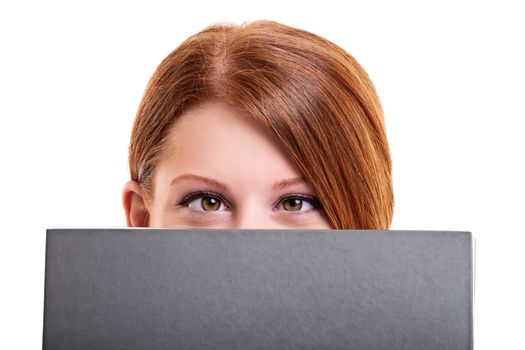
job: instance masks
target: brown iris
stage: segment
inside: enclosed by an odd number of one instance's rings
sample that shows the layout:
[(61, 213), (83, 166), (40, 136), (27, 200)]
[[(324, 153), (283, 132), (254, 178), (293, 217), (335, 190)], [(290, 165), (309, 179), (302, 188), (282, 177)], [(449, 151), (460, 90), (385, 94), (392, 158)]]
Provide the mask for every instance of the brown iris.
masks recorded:
[(219, 209), (221, 204), (220, 200), (214, 197), (208, 197), (203, 197), (201, 201), (201, 206), (203, 210), (208, 211), (215, 211)]
[(288, 198), (290, 199), (286, 199), (283, 203), (283, 207), (285, 210), (292, 211), (297, 211), (301, 210), (302, 206), (302, 201), (301, 199), (293, 198)]

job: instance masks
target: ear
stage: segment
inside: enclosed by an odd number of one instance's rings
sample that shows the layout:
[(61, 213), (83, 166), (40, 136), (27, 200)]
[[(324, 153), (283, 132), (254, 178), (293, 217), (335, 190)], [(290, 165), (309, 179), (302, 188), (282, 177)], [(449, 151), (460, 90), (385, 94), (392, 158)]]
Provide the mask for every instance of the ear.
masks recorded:
[(145, 199), (142, 188), (137, 182), (133, 181), (129, 181), (124, 186), (122, 198), (128, 227), (149, 227), (149, 213), (147, 208)]

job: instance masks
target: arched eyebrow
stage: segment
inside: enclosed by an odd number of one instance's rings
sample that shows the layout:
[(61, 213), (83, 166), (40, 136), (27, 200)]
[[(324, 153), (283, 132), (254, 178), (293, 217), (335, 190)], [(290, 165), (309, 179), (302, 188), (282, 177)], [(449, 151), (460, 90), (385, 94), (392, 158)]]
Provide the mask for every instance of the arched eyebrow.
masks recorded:
[(275, 183), (272, 187), (273, 192), (274, 191), (278, 191), (294, 185), (301, 184), (305, 184), (305, 181), (301, 178), (296, 177), (298, 178), (285, 179)]
[(222, 190), (223, 191), (229, 191), (230, 187), (223, 183), (223, 182), (210, 178), (192, 174), (184, 174), (175, 178), (171, 181), (170, 186), (174, 185), (183, 180), (194, 180), (202, 182), (218, 188)]
[[(210, 185), (218, 188), (226, 192), (230, 191), (230, 187), (224, 183), (220, 181), (210, 178), (193, 174), (184, 174), (175, 178), (171, 181), (170, 186), (174, 185), (181, 181), (186, 180), (190, 180), (199, 181)], [(297, 178), (284, 179), (273, 184), (271, 189), (274, 191), (279, 191), (291, 186), (301, 184), (305, 184), (305, 181), (301, 178), (297, 177)]]

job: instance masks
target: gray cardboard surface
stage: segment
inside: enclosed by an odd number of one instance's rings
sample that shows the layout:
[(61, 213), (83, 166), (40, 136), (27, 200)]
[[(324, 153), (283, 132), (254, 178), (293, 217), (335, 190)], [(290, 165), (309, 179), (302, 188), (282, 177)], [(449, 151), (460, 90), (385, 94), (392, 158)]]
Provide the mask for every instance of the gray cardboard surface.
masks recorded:
[(472, 240), (469, 232), (406, 231), (260, 230), (90, 229), (55, 229), (47, 231), (45, 300), (43, 349), (48, 349), (375, 349), (472, 349)]

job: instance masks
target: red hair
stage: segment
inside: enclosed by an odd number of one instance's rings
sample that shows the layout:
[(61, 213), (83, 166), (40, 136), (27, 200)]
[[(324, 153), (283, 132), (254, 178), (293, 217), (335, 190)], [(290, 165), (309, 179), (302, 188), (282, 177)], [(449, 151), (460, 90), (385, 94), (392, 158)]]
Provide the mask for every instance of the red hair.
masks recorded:
[(353, 57), (341, 48), (327, 40), (309, 32), (269, 21), (259, 21), (241, 26), (229, 25), (214, 25), (189, 38), (163, 60), (149, 82), (139, 108), (132, 132), (129, 156), (131, 178), (140, 184), (147, 195), (152, 197), (153, 174), (166, 145), (166, 137), (179, 116), (190, 106), (214, 99), (223, 100), (261, 122), (273, 132), (286, 151), (293, 165), (318, 196), (328, 220), (334, 229), (388, 229), (391, 223), (394, 205), (391, 172), (391, 159), (385, 131), (382, 109), (374, 87), (366, 72)]

